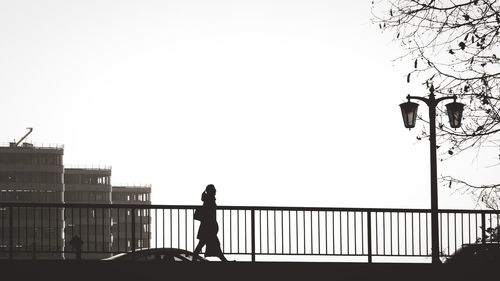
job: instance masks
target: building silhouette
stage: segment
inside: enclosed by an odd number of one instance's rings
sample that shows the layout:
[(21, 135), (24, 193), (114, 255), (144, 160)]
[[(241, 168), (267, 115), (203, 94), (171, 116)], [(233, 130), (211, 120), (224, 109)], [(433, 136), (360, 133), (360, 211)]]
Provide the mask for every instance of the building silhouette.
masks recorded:
[[(112, 252), (117, 253), (132, 250), (132, 209), (112, 209), (112, 222), (113, 220), (112, 233), (113, 240), (112, 247)], [(113, 186), (111, 194), (113, 204), (151, 205), (151, 188), (150, 184), (145, 186)], [(135, 248), (149, 248), (150, 244), (151, 230), (150, 232), (151, 218), (150, 209), (135, 209)]]
[[(0, 259), (9, 258), (10, 254), (17, 259), (65, 259), (64, 252), (72, 251), (68, 241), (76, 234), (83, 240), (82, 251), (82, 259), (99, 259), (108, 257), (113, 253), (124, 252), (132, 249), (132, 216), (131, 209), (120, 209), (120, 213), (113, 208), (113, 204), (151, 205), (151, 186), (111, 186), (111, 168), (64, 168), (63, 161), (64, 150), (63, 146), (40, 147), (26, 142), (19, 146), (19, 142), (0, 147), (0, 202), (29, 203), (105, 204), (110, 207), (90, 208), (85, 206), (65, 209), (57, 207), (49, 208), (17, 207), (9, 208), (0, 204)], [(150, 246), (150, 227), (151, 221), (149, 209), (136, 209), (135, 224), (136, 249)], [(8, 243), (12, 232), (12, 246)], [(12, 228), (8, 225), (12, 216)]]
[[(29, 202), (52, 203), (63, 203), (65, 189), (63, 179), (64, 175), (63, 160), (64, 150), (62, 146), (44, 147), (36, 147), (28, 143), (18, 146), (14, 143), (10, 143), (9, 146), (0, 147), (0, 202)], [(0, 244), (0, 257), (6, 257), (10, 249), (9, 241), (4, 237), (12, 231), (13, 239), (13, 257), (18, 258), (63, 259), (64, 244), (62, 232), (64, 227), (63, 212), (62, 208), (53, 208), (49, 209), (18, 207), (10, 209), (3, 206), (0, 210), (0, 217), (2, 228)], [(12, 230), (6, 222), (10, 215), (14, 218), (12, 222)], [(47, 253), (52, 250), (56, 253)], [(8, 212), (12, 210), (12, 215)]]
[[(82, 253), (82, 259), (101, 259), (111, 256), (110, 252), (111, 246), (111, 235), (110, 229), (111, 225), (110, 212), (109, 208), (81, 208), (79, 209), (67, 209), (65, 216), (66, 227), (65, 228), (65, 237), (69, 237), (66, 242), (67, 246), (71, 237), (78, 235), (83, 242), (82, 251), (87, 252), (101, 252), (99, 253)], [(111, 168), (64, 168), (64, 180), (65, 186), (64, 199), (65, 203), (107, 204), (111, 204)]]

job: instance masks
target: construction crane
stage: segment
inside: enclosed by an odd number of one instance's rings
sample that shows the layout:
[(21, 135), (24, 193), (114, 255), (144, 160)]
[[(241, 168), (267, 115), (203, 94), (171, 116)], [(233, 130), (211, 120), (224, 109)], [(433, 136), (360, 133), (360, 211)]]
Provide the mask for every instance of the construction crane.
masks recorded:
[(10, 143), (11, 148), (12, 147), (16, 147), (19, 146), (24, 139), (29, 135), (30, 135), (33, 130), (33, 128), (31, 127), (27, 127), (28, 131), (17, 143), (14, 142)]

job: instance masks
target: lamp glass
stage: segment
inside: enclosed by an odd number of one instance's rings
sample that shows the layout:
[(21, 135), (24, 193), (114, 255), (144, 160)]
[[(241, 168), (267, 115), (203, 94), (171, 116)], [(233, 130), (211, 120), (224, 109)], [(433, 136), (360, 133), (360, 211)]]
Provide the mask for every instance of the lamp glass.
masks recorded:
[(416, 123), (417, 114), (418, 108), (418, 104), (409, 101), (401, 104), (400, 105), (405, 128), (414, 128)]
[(446, 105), (448, 115), (451, 128), (459, 128), (461, 125), (462, 116), (464, 107), (464, 104), (459, 103), (455, 101)]

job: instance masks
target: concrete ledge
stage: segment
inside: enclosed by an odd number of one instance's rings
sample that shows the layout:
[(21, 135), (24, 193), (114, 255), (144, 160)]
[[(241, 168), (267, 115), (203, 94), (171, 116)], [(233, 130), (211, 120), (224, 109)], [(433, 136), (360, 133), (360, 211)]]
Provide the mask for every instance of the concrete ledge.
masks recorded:
[(401, 264), (374, 264), (340, 263), (263, 263), (238, 262), (184, 263), (96, 261), (0, 261), (0, 279), (5, 280), (78, 280), (92, 281), (101, 280), (232, 280), (254, 280), (258, 281), (269, 280), (396, 280), (417, 280), (421, 281), (442, 280), (485, 280), (493, 275), (497, 276), (500, 271), (499, 264), (472, 265), (468, 266), (461, 265)]

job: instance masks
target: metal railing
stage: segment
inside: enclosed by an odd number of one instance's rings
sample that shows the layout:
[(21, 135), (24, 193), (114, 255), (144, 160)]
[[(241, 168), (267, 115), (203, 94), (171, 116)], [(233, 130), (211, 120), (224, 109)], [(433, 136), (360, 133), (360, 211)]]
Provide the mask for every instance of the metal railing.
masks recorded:
[[(430, 210), (415, 209), (324, 208), (219, 206), (217, 212), (218, 234), (224, 254), (243, 255), (254, 262), (259, 256), (297, 256), (301, 257), (322, 256), (366, 257), (367, 262), (372, 262), (374, 257), (431, 257)], [(0, 203), (0, 258), (73, 258), (73, 251), (69, 241), (76, 235), (82, 239), (82, 258), (102, 258), (118, 253), (150, 248), (171, 247), (193, 251), (197, 243), (197, 231), (200, 223), (192, 218), (197, 205), (128, 205)], [(440, 256), (449, 256), (464, 244), (487, 242), (487, 229), (500, 226), (500, 211), (453, 210), (439, 210)]]

